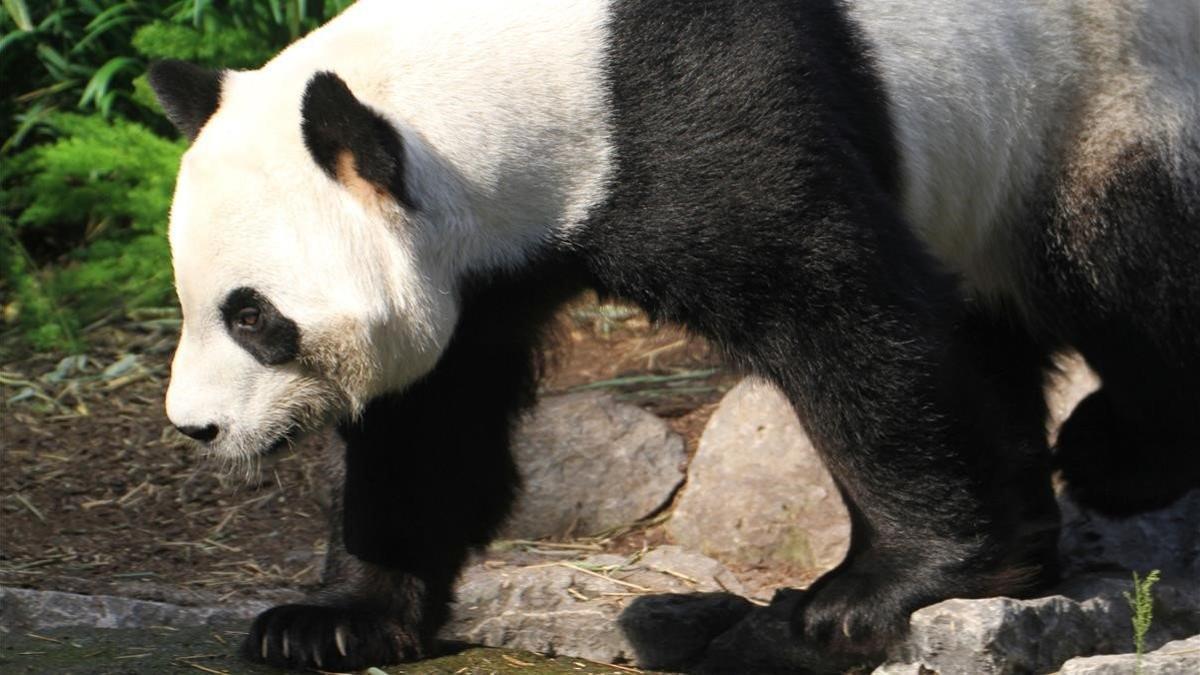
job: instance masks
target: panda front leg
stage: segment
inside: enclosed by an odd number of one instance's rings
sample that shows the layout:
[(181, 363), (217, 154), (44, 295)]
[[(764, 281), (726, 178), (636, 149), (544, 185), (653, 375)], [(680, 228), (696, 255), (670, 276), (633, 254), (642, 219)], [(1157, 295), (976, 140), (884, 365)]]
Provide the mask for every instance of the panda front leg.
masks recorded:
[(371, 401), (359, 419), (341, 424), (338, 431), (346, 446), (344, 481), (334, 489), (331, 535), (323, 589), (306, 603), (273, 607), (257, 617), (242, 648), (245, 658), (282, 667), (345, 671), (430, 657), (437, 632), (448, 618), (453, 584), (471, 550), (486, 545), (507, 515), (519, 481), (509, 448), (509, 431), (515, 417), (534, 401), (541, 331), (561, 296), (547, 298), (545, 290), (497, 282), (484, 294), (465, 299), (456, 332), (434, 371), (401, 392)]

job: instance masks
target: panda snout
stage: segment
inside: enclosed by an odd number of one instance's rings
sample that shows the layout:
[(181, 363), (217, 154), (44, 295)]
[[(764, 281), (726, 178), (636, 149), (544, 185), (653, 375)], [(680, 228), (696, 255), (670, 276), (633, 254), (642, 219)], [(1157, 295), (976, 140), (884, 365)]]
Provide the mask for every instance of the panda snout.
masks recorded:
[(215, 424), (209, 424), (204, 426), (176, 425), (176, 429), (183, 434), (193, 439), (203, 443), (208, 443), (215, 439), (219, 434), (221, 429)]

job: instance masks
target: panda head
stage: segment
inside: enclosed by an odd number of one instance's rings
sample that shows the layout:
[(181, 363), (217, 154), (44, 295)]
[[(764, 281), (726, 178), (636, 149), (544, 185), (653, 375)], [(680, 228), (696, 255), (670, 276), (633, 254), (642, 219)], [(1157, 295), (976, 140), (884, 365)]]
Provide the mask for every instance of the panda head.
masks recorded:
[(165, 408), (172, 423), (222, 457), (241, 460), (270, 452), (297, 434), (334, 420), (354, 416), (370, 398), (402, 387), (432, 369), (448, 340), (458, 313), (452, 277), (434, 231), (411, 196), (414, 154), (398, 126), (358, 99), (344, 81), (331, 72), (308, 72), (293, 78), (260, 72), (211, 72), (180, 62), (162, 62), (151, 68), (150, 81), (171, 121), (193, 142), (182, 161), (172, 207), (169, 232), (176, 286), (183, 313), (182, 335), (173, 363)]

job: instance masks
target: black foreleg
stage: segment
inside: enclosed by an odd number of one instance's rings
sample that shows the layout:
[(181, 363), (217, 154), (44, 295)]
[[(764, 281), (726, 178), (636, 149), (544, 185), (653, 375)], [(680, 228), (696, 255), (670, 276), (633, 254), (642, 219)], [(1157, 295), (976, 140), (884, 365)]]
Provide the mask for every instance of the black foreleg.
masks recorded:
[(471, 549), (487, 544), (507, 514), (517, 487), (517, 474), (509, 448), (509, 430), (518, 414), (532, 402), (539, 368), (537, 347), (541, 330), (568, 289), (531, 282), (493, 282), (466, 301), (455, 335), (435, 370), (403, 391), (373, 400), (359, 418), (338, 427), (346, 445), (344, 490), (333, 495), (334, 521), (326, 571), (327, 588), (306, 603), (272, 608), (256, 619), (244, 647), (246, 657), (280, 666), (346, 671), (426, 657), (432, 652), (434, 636), (447, 619), (453, 584)]

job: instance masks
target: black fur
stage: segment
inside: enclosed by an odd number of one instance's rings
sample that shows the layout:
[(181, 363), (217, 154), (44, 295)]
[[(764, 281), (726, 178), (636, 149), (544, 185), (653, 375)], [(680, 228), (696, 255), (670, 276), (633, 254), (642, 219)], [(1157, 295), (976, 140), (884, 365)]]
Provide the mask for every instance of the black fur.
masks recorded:
[(400, 203), (413, 207), (405, 188), (403, 146), (399, 133), (387, 120), (357, 99), (343, 80), (331, 72), (321, 72), (313, 76), (305, 89), (302, 105), (302, 131), (305, 144), (316, 163), (333, 179), (339, 179), (339, 155), (348, 152), (353, 156), (356, 172), (368, 182), (386, 191)]
[[(235, 342), (261, 363), (268, 366), (280, 365), (295, 360), (300, 352), (300, 329), (294, 321), (281, 313), (267, 298), (254, 289), (242, 287), (230, 292), (221, 304), (220, 310), (227, 329)], [(256, 321), (251, 325), (245, 325), (238, 320), (244, 310), (256, 311)]]
[(162, 60), (151, 64), (148, 73), (148, 80), (169, 120), (189, 140), (194, 140), (208, 120), (219, 106), (224, 71), (209, 70), (180, 60)]

